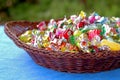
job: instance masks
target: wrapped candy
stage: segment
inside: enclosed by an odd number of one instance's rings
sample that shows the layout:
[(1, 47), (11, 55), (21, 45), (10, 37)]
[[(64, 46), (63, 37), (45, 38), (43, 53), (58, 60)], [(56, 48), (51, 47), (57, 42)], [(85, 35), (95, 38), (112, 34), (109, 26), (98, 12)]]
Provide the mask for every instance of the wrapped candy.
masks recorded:
[(116, 29), (116, 31), (120, 36), (120, 27)]
[(81, 11), (79, 15), (83, 20), (86, 16), (86, 13), (82, 11)]
[(57, 28), (56, 31), (55, 36), (59, 38), (62, 38), (63, 36), (63, 32), (65, 31), (61, 28)]
[(93, 29), (95, 30), (91, 30), (88, 32), (88, 36), (89, 40), (91, 40), (96, 36), (100, 36), (100, 34), (101, 30), (97, 29)]
[(72, 23), (72, 19), (70, 19), (66, 21), (68, 22), (66, 23), (71, 24)]
[(81, 35), (82, 34), (80, 30), (75, 30), (73, 34), (76, 38), (77, 37)]
[(41, 48), (45, 48), (47, 50), (59, 51), (66, 52), (77, 52), (81, 50), (85, 53), (96, 53), (100, 50), (104, 50), (119, 51), (120, 49), (120, 18), (112, 17), (113, 18), (102, 17), (100, 16), (96, 13), (95, 12), (91, 14), (91, 15), (87, 17), (85, 12), (81, 11), (79, 15), (80, 16), (73, 15), (68, 18), (65, 17), (63, 20), (59, 20), (55, 21), (54, 19), (51, 19), (49, 23), (47, 25), (45, 21), (40, 22), (37, 26), (38, 29), (29, 30), (19, 36), (19, 39), (27, 44), (31, 45), (35, 47)]
[(96, 21), (100, 19), (100, 16), (96, 13), (95, 12), (93, 13), (88, 17), (90, 24), (92, 24), (96, 22)]
[(100, 47), (101, 46), (108, 46), (109, 47), (111, 51), (116, 51), (120, 50), (120, 44), (115, 42), (104, 39), (101, 41)]
[(67, 51), (66, 43), (67, 44), (66, 42), (62, 42), (60, 46), (59, 47), (60, 51), (63, 51), (61, 52)]
[(70, 36), (69, 41), (72, 45), (75, 45), (76, 44), (75, 37), (74, 36)]
[(32, 33), (31, 35), (32, 31), (30, 30), (27, 31), (23, 34), (19, 36), (19, 39), (24, 42), (27, 43), (25, 42), (30, 42), (32, 38)]
[(85, 22), (80, 22), (77, 24), (77, 28), (81, 28), (85, 26)]
[(69, 28), (67, 31), (66, 29), (63, 33), (63, 37), (68, 40), (71, 34), (72, 36), (73, 32), (73, 30), (72, 32)]
[(70, 18), (73, 22), (77, 17), (76, 15), (71, 15)]
[(47, 26), (46, 28), (46, 24), (45, 21), (43, 21), (41, 22), (36, 26), (42, 31), (43, 30), (46, 30)]
[(117, 26), (120, 27), (120, 20), (118, 23), (117, 21)]
[(96, 46), (100, 46), (101, 39), (100, 36), (97, 35), (92, 39), (91, 44), (91, 45)]
[(65, 17), (64, 19), (57, 22), (59, 28), (63, 26), (66, 21), (67, 23), (67, 18)]
[(104, 50), (109, 51), (110, 50), (109, 46), (103, 45), (105, 46), (101, 46), (100, 45), (99, 50)]
[(81, 17), (79, 15), (73, 22), (75, 25), (79, 23), (81, 21)]
[(104, 17), (100, 17), (96, 22), (100, 23), (101, 24), (105, 24), (108, 20), (108, 19)]
[(96, 18), (95, 20), (95, 16), (90, 17), (90, 20), (89, 20), (91, 24), (95, 22)]

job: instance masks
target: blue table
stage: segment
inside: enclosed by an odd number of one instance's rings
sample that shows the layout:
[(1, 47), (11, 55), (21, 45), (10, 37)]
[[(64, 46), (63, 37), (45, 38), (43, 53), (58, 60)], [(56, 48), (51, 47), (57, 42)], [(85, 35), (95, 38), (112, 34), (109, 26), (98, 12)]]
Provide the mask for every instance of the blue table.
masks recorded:
[(109, 71), (102, 72), (96, 73), (80, 73), (82, 74), (70, 73), (60, 72), (53, 70), (45, 68), (41, 66), (38, 66), (24, 50), (16, 46), (10, 38), (8, 38), (4, 32), (4, 27), (2, 26), (0, 26), (0, 80), (120, 80), (120, 69), (117, 69)]

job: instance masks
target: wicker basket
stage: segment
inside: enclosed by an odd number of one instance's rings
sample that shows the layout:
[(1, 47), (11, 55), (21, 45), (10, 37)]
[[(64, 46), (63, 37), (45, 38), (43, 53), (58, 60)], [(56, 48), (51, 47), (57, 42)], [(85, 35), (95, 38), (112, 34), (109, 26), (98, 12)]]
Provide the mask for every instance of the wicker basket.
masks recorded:
[(54, 51), (49, 51), (45, 50), (42, 48), (40, 49), (30, 46), (19, 40), (18, 36), (20, 35), (27, 30), (36, 28), (36, 26), (38, 23), (39, 22), (34, 22), (20, 21), (16, 22), (15, 21), (11, 22), (7, 22), (5, 25), (5, 33), (14, 41), (16, 45), (22, 48), (28, 52), (28, 53), (37, 64), (49, 68), (60, 71), (67, 72), (72, 72), (76, 73), (85, 72), (97, 72), (102, 71), (109, 70), (113, 69), (118, 68), (120, 67), (120, 51), (113, 52), (111, 51), (102, 51), (97, 53), (91, 54), (87, 53), (83, 53), (81, 50), (79, 53), (62, 52)]

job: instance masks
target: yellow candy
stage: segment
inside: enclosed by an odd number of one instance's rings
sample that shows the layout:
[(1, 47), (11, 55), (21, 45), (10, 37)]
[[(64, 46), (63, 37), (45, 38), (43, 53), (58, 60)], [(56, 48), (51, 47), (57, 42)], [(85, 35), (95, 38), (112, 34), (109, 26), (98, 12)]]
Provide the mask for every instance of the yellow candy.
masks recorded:
[(32, 37), (32, 32), (33, 31), (29, 30), (27, 31), (21, 35), (19, 37), (20, 40), (26, 43), (29, 42), (30, 42), (30, 41)]
[(72, 22), (72, 20), (70, 19), (66, 21), (68, 22), (66, 23), (71, 24)]
[(43, 36), (43, 40), (48, 40), (48, 36)]
[(76, 45), (79, 49), (80, 47), (80, 43), (78, 43), (80, 42), (76, 43)]
[(81, 35), (81, 31), (77, 30), (72, 34), (76, 37), (77, 37)]
[(64, 47), (62, 47), (61, 50), (63, 52), (65, 52), (66, 48)]
[(120, 44), (115, 42), (104, 39), (101, 41), (101, 46), (105, 46), (105, 45), (109, 47), (111, 51), (119, 51), (120, 49)]
[(86, 16), (85, 12), (81, 11), (79, 15), (80, 17), (85, 18)]
[(49, 45), (49, 43), (47, 42), (45, 43), (43, 43), (43, 47), (48, 47)]

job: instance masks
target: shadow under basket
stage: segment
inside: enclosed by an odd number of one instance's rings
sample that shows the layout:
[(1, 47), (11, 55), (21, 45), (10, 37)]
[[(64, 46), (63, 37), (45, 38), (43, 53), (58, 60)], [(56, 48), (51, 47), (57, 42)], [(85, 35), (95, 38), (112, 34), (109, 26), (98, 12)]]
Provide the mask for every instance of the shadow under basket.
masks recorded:
[[(103, 51), (96, 53), (84, 53), (81, 51), (77, 53), (64, 52), (56, 51), (50, 51), (46, 50), (43, 48), (39, 48), (33, 47), (29, 45), (26, 44), (19, 39), (18, 36), (25, 32), (25, 31), (35, 29), (37, 24), (40, 22), (36, 22), (20, 21), (10, 21), (12, 22), (7, 22), (5, 25), (5, 29), (4, 29), (6, 34), (13, 40), (16, 45), (28, 52), (28, 53), (37, 64), (45, 67), (60, 71), (65, 72), (81, 73), (82, 72), (96, 72), (110, 70), (115, 69), (120, 67), (120, 51)], [(46, 24), (48, 23), (47, 21)]]

